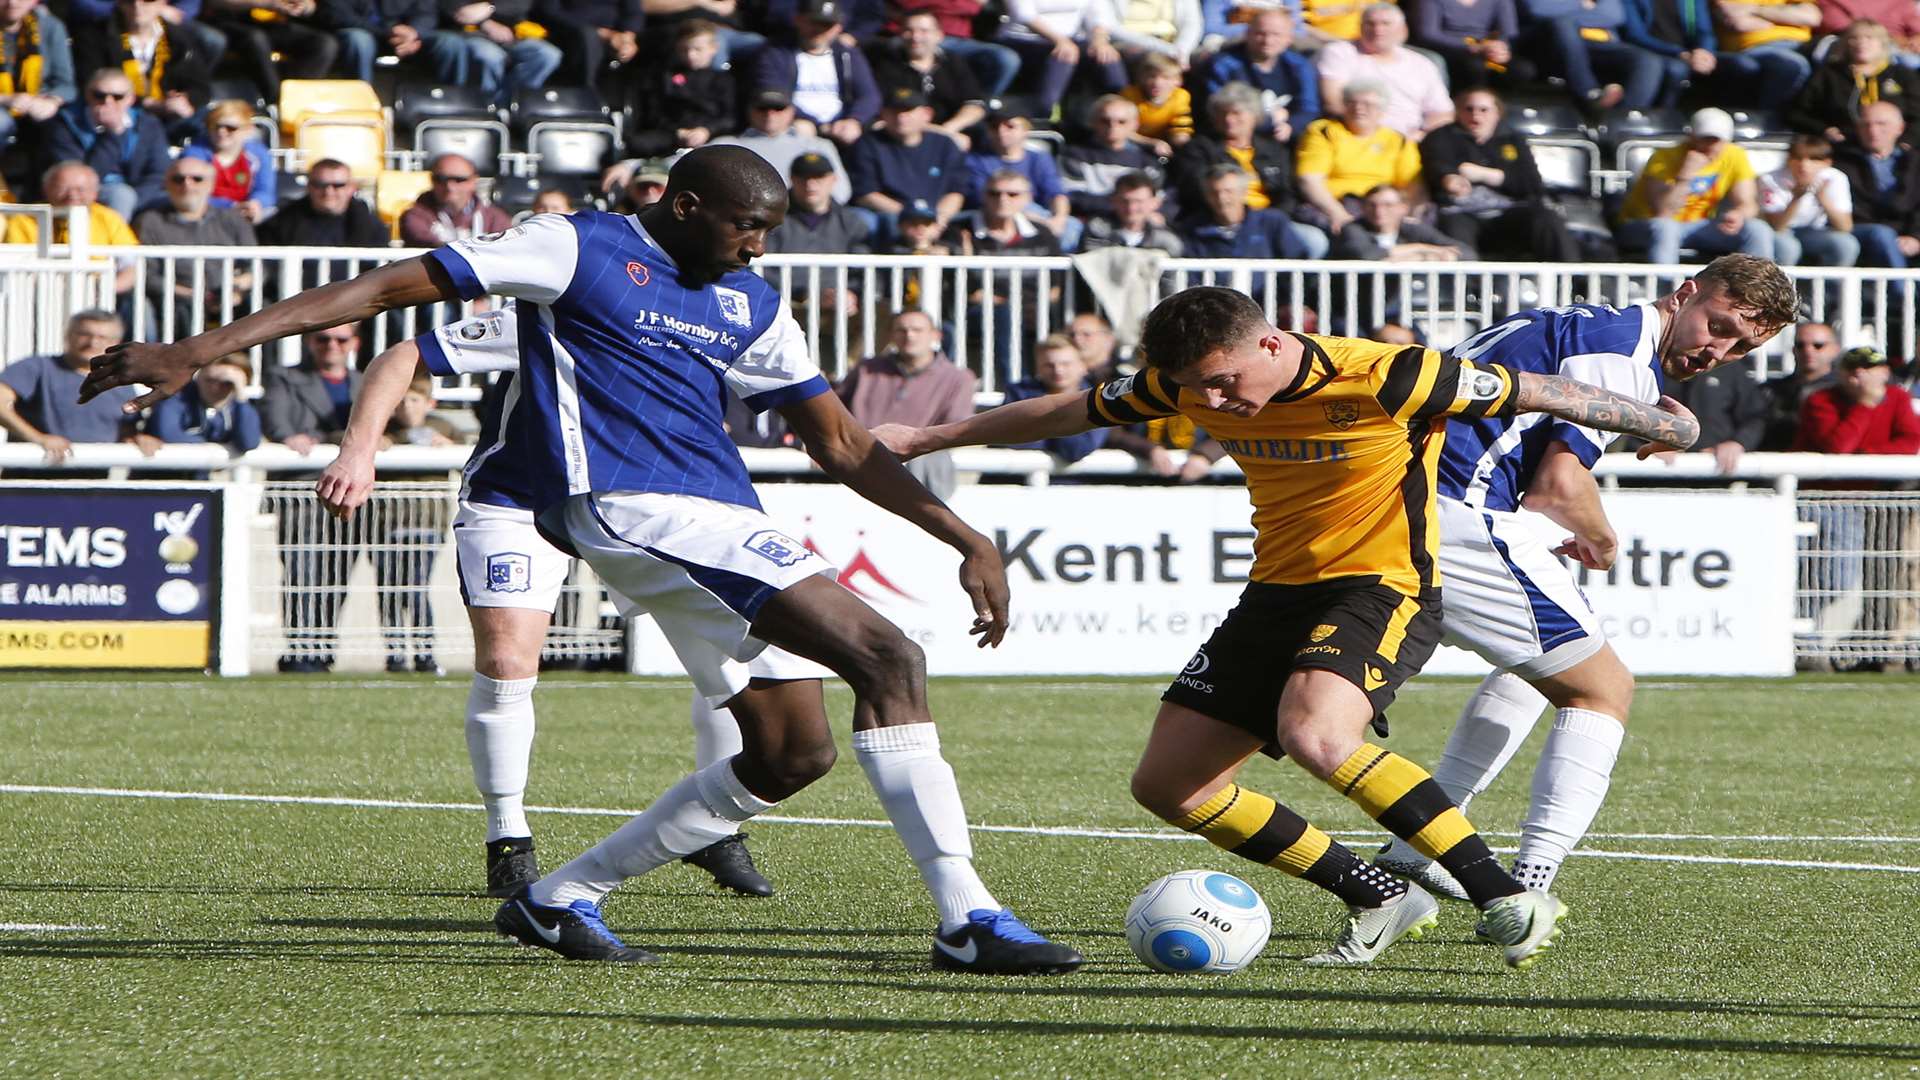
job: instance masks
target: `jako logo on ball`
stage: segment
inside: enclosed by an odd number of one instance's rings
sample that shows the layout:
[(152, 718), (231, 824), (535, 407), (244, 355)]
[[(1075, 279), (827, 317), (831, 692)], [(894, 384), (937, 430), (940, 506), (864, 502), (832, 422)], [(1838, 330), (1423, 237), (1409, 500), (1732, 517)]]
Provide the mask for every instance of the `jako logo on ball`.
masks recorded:
[(1144, 963), (1157, 970), (1170, 973), (1225, 973), (1235, 971), (1252, 961), (1266, 945), (1272, 924), (1265, 904), (1249, 884), (1230, 874), (1204, 870), (1188, 870), (1167, 875), (1146, 887), (1132, 902), (1126, 916), (1125, 927), (1129, 944)]

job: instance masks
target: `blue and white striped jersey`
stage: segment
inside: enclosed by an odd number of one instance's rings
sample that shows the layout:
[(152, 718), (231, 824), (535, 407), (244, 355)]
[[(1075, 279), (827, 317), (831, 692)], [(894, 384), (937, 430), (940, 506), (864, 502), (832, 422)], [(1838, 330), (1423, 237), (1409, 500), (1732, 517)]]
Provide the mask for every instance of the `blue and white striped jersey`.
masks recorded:
[[(1577, 305), (1529, 310), (1512, 316), (1471, 337), (1450, 351), (1451, 356), (1541, 374), (1562, 375), (1650, 403), (1657, 402), (1665, 384), (1656, 353), (1661, 320), (1650, 304), (1641, 304), (1619, 309), (1605, 305)], [(1614, 436), (1539, 413), (1526, 413), (1512, 418), (1450, 421), (1437, 479), (1437, 494), (1491, 510), (1514, 511), (1551, 442), (1562, 441), (1590, 468)]]
[(456, 242), (429, 253), (447, 270), (464, 299), (496, 292), (519, 302), (420, 337), (421, 356), (435, 374), (515, 370), (499, 424), (468, 462), (465, 498), (537, 511), (576, 493), (616, 491), (682, 493), (759, 509), (746, 468), (723, 425), (724, 394), (731, 391), (757, 411), (805, 400), (831, 389), (810, 357), (803, 333), (773, 288), (750, 271), (735, 271), (700, 289), (681, 286), (677, 267), (634, 217), (587, 211), (568, 216), (538, 215), (500, 234)]

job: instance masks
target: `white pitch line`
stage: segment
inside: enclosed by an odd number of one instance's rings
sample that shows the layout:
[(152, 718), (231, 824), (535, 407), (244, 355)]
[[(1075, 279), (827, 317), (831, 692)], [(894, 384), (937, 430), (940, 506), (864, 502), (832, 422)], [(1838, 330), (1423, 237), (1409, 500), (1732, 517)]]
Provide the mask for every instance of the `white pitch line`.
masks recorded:
[[(296, 796), (232, 793), (0, 784), (0, 794), (43, 794), (96, 797), (325, 806), (380, 809), (481, 810), (478, 804), (317, 796)], [(1920, 866), (1892, 864), (1608, 851), (1580, 849), (1574, 855), (1631, 860), (1920, 874)], [(1100, 829), (1058, 826), (975, 825), (970, 827), (979, 832), (1085, 838), (1166, 841), (1201, 841), (1199, 836), (1167, 830)], [(883, 820), (822, 818), (768, 815), (756, 820), (783, 824), (891, 829), (891, 823)], [(632, 817), (638, 811), (608, 808), (530, 806), (531, 812), (574, 815)], [(1728, 842), (1752, 842), (1755, 837), (1684, 834), (1687, 838)], [(1916, 837), (1870, 837), (1860, 842), (1916, 842)], [(1332, 835), (1379, 838), (1379, 832), (1347, 830)], [(1819, 842), (1819, 837), (1773, 837), (1783, 841)], [(1635, 834), (1593, 834), (1590, 839), (1622, 838)], [(1516, 836), (1512, 833), (1483, 833), (1487, 836)], [(1498, 848), (1502, 854), (1515, 849)]]
[(0, 932), (24, 932), (28, 933), (45, 932), (72, 932), (105, 930), (109, 927), (99, 925), (17, 923), (0, 923)]

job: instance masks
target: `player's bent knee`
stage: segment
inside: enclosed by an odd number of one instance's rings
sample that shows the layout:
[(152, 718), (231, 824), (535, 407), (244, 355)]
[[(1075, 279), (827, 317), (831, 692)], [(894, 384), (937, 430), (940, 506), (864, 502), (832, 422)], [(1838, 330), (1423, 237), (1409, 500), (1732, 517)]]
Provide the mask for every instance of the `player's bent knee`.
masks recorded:
[(1278, 742), (1287, 755), (1311, 774), (1323, 780), (1328, 778), (1361, 746), (1358, 738), (1341, 736), (1312, 725), (1281, 726)]

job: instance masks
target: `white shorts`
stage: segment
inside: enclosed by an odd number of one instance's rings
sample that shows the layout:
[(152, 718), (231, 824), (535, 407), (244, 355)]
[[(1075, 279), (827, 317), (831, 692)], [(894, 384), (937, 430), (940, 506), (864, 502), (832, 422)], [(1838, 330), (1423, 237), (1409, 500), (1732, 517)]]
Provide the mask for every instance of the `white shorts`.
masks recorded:
[(1444, 642), (1471, 650), (1495, 666), (1529, 679), (1557, 674), (1597, 653), (1606, 642), (1590, 604), (1540, 531), (1537, 515), (1484, 510), (1447, 497), (1438, 497), (1441, 536), (1439, 554), (1442, 588)]
[[(469, 607), (506, 607), (553, 612), (572, 567), (572, 558), (555, 547), (537, 531), (532, 511), (461, 500), (453, 523), (456, 557), (463, 598)], [(770, 645), (746, 664), (747, 677), (782, 681), (831, 678), (832, 673), (817, 663)], [(616, 591), (614, 600), (624, 614), (634, 614), (632, 605)]]
[(777, 528), (769, 517), (756, 510), (680, 493), (578, 494), (546, 510), (541, 518), (545, 528), (563, 538), (588, 563), (627, 613), (652, 615), (701, 694), (717, 707), (744, 689), (752, 678), (796, 679), (825, 677), (826, 671), (811, 662), (772, 648), (749, 632), (761, 605), (775, 594), (814, 575), (835, 573), (834, 566)]

